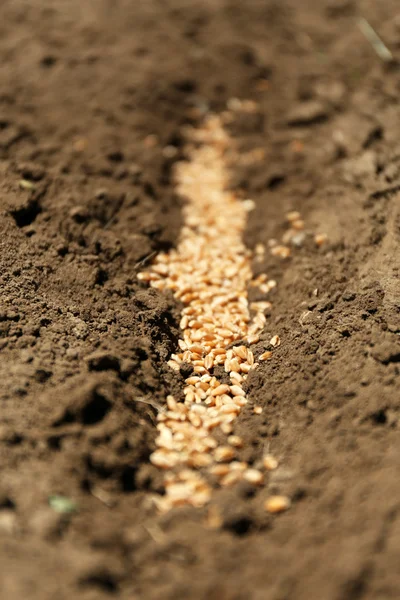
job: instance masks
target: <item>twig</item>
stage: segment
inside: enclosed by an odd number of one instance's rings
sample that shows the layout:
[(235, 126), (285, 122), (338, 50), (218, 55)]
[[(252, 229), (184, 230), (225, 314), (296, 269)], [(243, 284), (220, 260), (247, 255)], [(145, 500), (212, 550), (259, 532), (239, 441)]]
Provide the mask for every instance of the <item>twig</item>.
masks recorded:
[(365, 18), (360, 18), (358, 21), (358, 25), (361, 31), (365, 37), (370, 43), (378, 56), (385, 62), (389, 62), (393, 61), (393, 54), (384, 43), (381, 39), (376, 32)]
[(145, 404), (149, 405), (159, 412), (165, 412), (165, 408), (158, 404), (158, 403), (142, 398), (133, 397), (132, 399), (137, 402), (141, 402)]
[(136, 263), (134, 268), (138, 270), (139, 269), (143, 266), (157, 254), (157, 253), (158, 252), (154, 251), (149, 254), (150, 255), (145, 256), (142, 260), (137, 263)]

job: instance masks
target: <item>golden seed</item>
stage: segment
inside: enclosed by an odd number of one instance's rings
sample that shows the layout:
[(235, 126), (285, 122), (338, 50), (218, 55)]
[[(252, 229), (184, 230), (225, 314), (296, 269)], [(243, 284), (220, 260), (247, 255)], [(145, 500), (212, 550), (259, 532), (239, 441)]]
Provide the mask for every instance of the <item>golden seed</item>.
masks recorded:
[(200, 378), (196, 376), (194, 376), (187, 378), (185, 381), (186, 384), (190, 385), (194, 385), (200, 381)]
[(222, 423), (220, 427), (222, 432), (226, 435), (228, 435), (232, 433), (233, 429), (232, 425), (229, 423)]
[(241, 346), (237, 347), (233, 347), (232, 349), (235, 354), (244, 360), (247, 360), (247, 350), (246, 346)]
[(230, 435), (228, 438), (228, 443), (234, 447), (238, 447), (239, 448), (243, 447), (243, 441), (241, 437), (239, 436), (234, 435)]
[(282, 245), (278, 245), (271, 248), (271, 253), (273, 256), (277, 256), (281, 258), (286, 258), (290, 256), (290, 248), (286, 246)]
[(243, 478), (252, 483), (256, 485), (259, 485), (263, 483), (263, 474), (259, 471), (256, 469), (251, 468), (246, 470), (243, 474)]
[(180, 366), (177, 362), (173, 360), (168, 360), (170, 361), (167, 361), (168, 366), (172, 369), (177, 372), (180, 370)]
[(276, 458), (272, 455), (268, 454), (263, 457), (263, 466), (268, 470), (275, 470), (278, 466), (278, 462)]
[[(235, 380), (233, 381), (240, 384), (243, 380), (243, 378), (242, 376), (239, 372), (235, 371), (231, 371), (229, 375), (230, 375), (231, 380)], [(240, 370), (240, 365), (239, 368)]]
[(172, 411), (176, 410), (177, 406), (177, 402), (176, 401), (172, 395), (168, 395), (170, 396), (167, 396), (167, 405), (168, 409)]
[(230, 392), (235, 396), (245, 396), (245, 393), (243, 389), (238, 385), (232, 385), (234, 386), (230, 386)]
[(221, 480), (221, 486), (226, 487), (233, 485), (241, 480), (243, 474), (239, 471), (230, 471), (229, 473), (224, 476)]
[(180, 323), (180, 327), (183, 331), (188, 326), (188, 322), (189, 320), (187, 315), (184, 315), (181, 320)]
[(205, 368), (208, 370), (212, 368), (213, 366), (213, 358), (211, 355), (207, 355), (205, 358), (204, 363)]
[(226, 394), (230, 389), (229, 385), (225, 384), (222, 384), (212, 390), (211, 395), (214, 396), (223, 395), (221, 394)]
[(199, 452), (190, 457), (189, 461), (188, 462), (189, 466), (192, 466), (196, 468), (203, 468), (208, 466), (213, 463), (212, 462), (212, 458), (210, 455), (203, 453)]
[(220, 463), (221, 462), (230, 462), (235, 457), (235, 453), (233, 449), (231, 447), (227, 446), (220, 446), (215, 449), (214, 453), (214, 457), (216, 461), (216, 462)]
[(187, 349), (187, 345), (184, 341), (180, 339), (179, 341), (178, 339), (178, 344), (182, 351), (186, 351)]
[(289, 222), (293, 222), (299, 220), (301, 217), (300, 213), (297, 211), (291, 211), (286, 214), (286, 217)]
[(226, 475), (230, 472), (230, 468), (229, 465), (223, 464), (219, 464), (217, 465), (213, 465), (209, 470), (209, 472), (213, 475), (218, 477), (222, 477)]
[(297, 219), (291, 223), (291, 227), (296, 230), (299, 231), (303, 230), (305, 226), (305, 224), (303, 220), (301, 219)]
[(285, 511), (289, 508), (291, 504), (290, 500), (287, 496), (275, 495), (277, 496), (272, 496), (265, 501), (264, 507), (266, 511), (272, 514), (279, 513)]
[(154, 451), (150, 456), (150, 462), (159, 468), (167, 469), (174, 465), (170, 458), (168, 458), (168, 455), (160, 451)]
[(248, 349), (247, 350), (247, 361), (249, 365), (253, 365), (254, 363), (254, 356), (252, 351)]
[(280, 337), (277, 335), (276, 335), (272, 337), (270, 341), (270, 345), (274, 346), (272, 347), (276, 347), (280, 346), (281, 342)]
[(328, 237), (326, 234), (317, 234), (314, 236), (314, 240), (317, 246), (319, 247), (321, 246), (327, 241)]
[(248, 401), (245, 397), (246, 396), (234, 396), (232, 399), (234, 402), (238, 407), (242, 407), (246, 405)]
[(241, 411), (240, 410), (239, 406), (234, 405), (236, 404), (230, 403), (232, 404), (226, 404), (222, 406), (221, 405), (220, 412), (222, 414), (237, 414)]
[(256, 406), (253, 408), (253, 412), (258, 415), (262, 414), (263, 410), (261, 406)]
[(265, 351), (264, 353), (259, 356), (258, 360), (260, 361), (264, 361), (269, 360), (272, 356), (274, 354), (270, 351)]
[(243, 472), (248, 468), (248, 464), (246, 462), (242, 461), (233, 461), (230, 465), (230, 469), (238, 471)]

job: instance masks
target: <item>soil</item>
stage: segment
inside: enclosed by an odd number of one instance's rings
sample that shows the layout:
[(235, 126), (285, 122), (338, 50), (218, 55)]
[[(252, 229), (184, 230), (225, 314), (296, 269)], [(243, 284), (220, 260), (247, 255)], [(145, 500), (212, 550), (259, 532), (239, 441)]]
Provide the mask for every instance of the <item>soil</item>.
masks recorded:
[[(0, 167), (1, 171), (0, 440), (0, 596), (9, 600), (98, 599), (323, 600), (395, 599), (399, 597), (400, 509), (399, 453), (400, 361), (400, 160), (398, 99), (400, 91), (400, 17), (396, 0), (148, 0), (142, 3), (125, 0), (2, 0), (0, 12)], [(141, 285), (135, 277), (157, 251), (175, 246), (180, 231), (182, 200), (175, 196), (170, 167), (182, 154), (182, 124), (196, 124), (208, 110), (222, 111), (231, 97), (256, 100), (260, 108), (253, 114), (239, 112), (230, 128), (243, 157), (232, 169), (232, 185), (256, 201), (245, 238), (249, 247), (283, 236), (287, 210), (300, 210), (307, 229), (286, 261), (267, 253), (264, 262), (254, 264), (255, 272), (266, 272), (279, 283), (270, 295), (273, 306), (257, 350), (265, 351), (272, 334), (279, 334), (283, 344), (248, 379), (250, 404), (235, 423), (235, 432), (246, 440), (242, 458), (255, 463), (267, 448), (281, 462), (263, 490), (241, 485), (215, 493), (210, 509), (222, 515), (222, 526), (211, 528), (210, 510), (181, 508), (159, 517), (150, 496), (163, 490), (161, 475), (147, 460), (154, 447), (156, 407), (182, 384), (165, 364), (178, 339), (179, 308), (173, 299)], [(368, 20), (394, 54), (392, 62), (383, 62), (356, 24), (360, 16)], [(262, 504), (271, 492), (290, 495), (293, 505), (284, 515), (266, 515)], [(313, 234), (326, 233), (329, 241), (317, 248)], [(251, 412), (255, 404), (264, 407), (261, 416)]]

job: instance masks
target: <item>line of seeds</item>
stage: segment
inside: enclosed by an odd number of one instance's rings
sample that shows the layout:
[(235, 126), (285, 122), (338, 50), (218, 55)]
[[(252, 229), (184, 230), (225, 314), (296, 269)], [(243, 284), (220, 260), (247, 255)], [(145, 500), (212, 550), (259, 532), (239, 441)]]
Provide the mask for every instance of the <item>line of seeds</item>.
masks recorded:
[[(274, 286), (276, 282), (268, 282), (265, 275), (252, 280), (251, 263), (252, 254), (242, 243), (242, 234), (246, 226), (247, 212), (255, 206), (251, 200), (240, 201), (226, 186), (225, 154), (229, 148), (230, 141), (218, 116), (211, 116), (204, 122), (204, 127), (190, 131), (190, 142), (187, 148), (190, 160), (176, 164), (177, 192), (187, 199), (184, 211), (184, 224), (178, 249), (157, 256), (150, 271), (140, 273), (137, 278), (160, 290), (171, 290), (184, 305), (180, 328), (184, 332), (179, 342), (180, 352), (172, 355), (167, 364), (175, 371), (179, 371), (181, 363), (190, 363), (193, 367), (193, 374), (185, 380), (184, 402), (177, 402), (172, 396), (168, 396), (166, 410), (158, 414), (156, 450), (150, 457), (151, 463), (165, 470), (165, 495), (155, 500), (163, 512), (177, 505), (188, 504), (201, 507), (210, 500), (212, 480), (223, 486), (231, 485), (242, 479), (262, 485), (264, 477), (262, 472), (237, 459), (237, 449), (243, 445), (241, 438), (233, 434), (233, 422), (247, 402), (244, 386), (249, 372), (258, 366), (252, 351), (242, 343), (235, 345), (236, 341), (246, 341), (250, 345), (256, 343), (266, 321), (264, 313), (272, 305), (265, 301), (248, 303), (247, 289), (249, 285), (263, 286), (265, 293)], [(229, 383), (222, 383), (213, 373), (213, 368), (221, 364), (229, 375)], [(219, 427), (227, 437), (225, 445), (219, 445), (212, 432)], [(265, 352), (258, 360), (268, 360), (272, 352)], [(265, 459), (265, 468), (271, 468), (271, 457)], [(250, 308), (256, 312), (251, 320)]]

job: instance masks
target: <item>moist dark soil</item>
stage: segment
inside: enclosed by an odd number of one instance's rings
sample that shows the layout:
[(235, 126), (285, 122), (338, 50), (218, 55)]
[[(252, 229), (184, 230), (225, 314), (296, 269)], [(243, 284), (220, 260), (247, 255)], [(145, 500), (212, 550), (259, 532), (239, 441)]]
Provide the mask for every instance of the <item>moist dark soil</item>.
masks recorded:
[[(111, 0), (3, 0), (0, 9), (0, 167), (1, 171), (0, 432), (0, 597), (8, 600), (97, 599), (322, 600), (397, 599), (400, 593), (400, 452), (399, 429), (400, 385), (400, 109), (400, 14), (396, 0)], [(154, 448), (156, 407), (184, 380), (166, 368), (166, 359), (176, 348), (180, 307), (169, 297), (147, 288), (135, 279), (156, 252), (174, 247), (180, 232), (182, 199), (176, 197), (170, 170), (182, 154), (182, 125), (197, 124), (208, 111), (222, 111), (231, 97), (257, 101), (256, 113), (237, 111), (230, 128), (241, 155), (232, 172), (232, 186), (257, 202), (244, 239), (250, 247), (284, 235), (286, 211), (299, 210), (307, 226), (285, 261), (269, 254), (253, 270), (267, 273), (279, 283), (270, 295), (273, 306), (257, 351), (267, 350), (272, 334), (283, 340), (273, 357), (249, 377), (249, 404), (235, 424), (235, 432), (246, 440), (242, 457), (254, 464), (267, 449), (281, 462), (263, 490), (241, 485), (214, 493), (211, 510), (182, 508), (157, 516), (150, 495), (162, 491), (162, 477), (148, 460)], [(359, 29), (359, 18), (366, 18), (394, 55), (385, 63)], [(270, 493), (287, 494), (293, 499), (290, 510), (274, 517), (265, 513), (263, 503)], [(329, 241), (317, 248), (313, 234), (326, 233)], [(262, 415), (252, 413), (255, 404), (263, 406)], [(221, 514), (220, 528), (209, 515)]]

